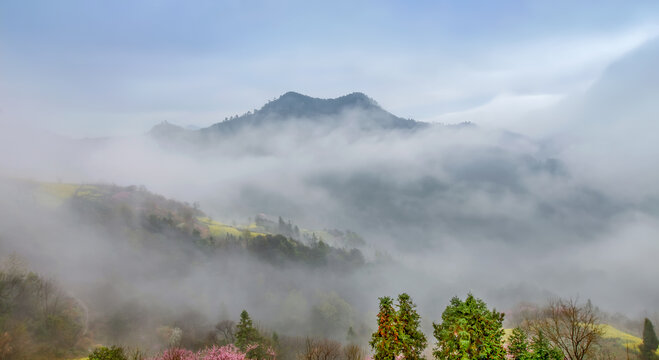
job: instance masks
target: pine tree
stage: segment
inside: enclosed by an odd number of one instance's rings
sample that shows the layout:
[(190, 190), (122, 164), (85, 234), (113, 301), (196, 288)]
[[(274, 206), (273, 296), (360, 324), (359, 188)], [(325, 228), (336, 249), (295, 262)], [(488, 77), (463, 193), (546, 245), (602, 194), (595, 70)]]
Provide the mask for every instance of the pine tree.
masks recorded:
[(420, 324), (420, 317), (415, 309), (416, 305), (412, 301), (408, 294), (404, 293), (399, 295), (398, 300), (397, 324), (401, 346), (401, 353), (406, 360), (418, 360), (424, 358), (422, 353), (426, 346), (427, 342), (425, 335), (419, 330)]
[(349, 343), (353, 343), (356, 336), (356, 334), (352, 326), (350, 326), (347, 332), (346, 339), (347, 342)]
[(528, 353), (528, 334), (522, 329), (516, 326), (513, 330), (509, 340), (508, 352), (512, 359), (517, 360), (523, 360), (527, 359)]
[(391, 297), (379, 297), (380, 304), (378, 316), (378, 330), (372, 334), (371, 340), (369, 343), (372, 349), (375, 351), (374, 360), (394, 360), (400, 351), (398, 328), (396, 322), (396, 314), (393, 307), (393, 303)]
[(246, 310), (243, 310), (240, 315), (240, 320), (236, 327), (236, 332), (235, 337), (236, 339), (235, 344), (240, 350), (244, 352), (249, 346), (258, 342), (260, 338), (259, 334), (257, 329), (253, 327), (252, 321), (249, 315)]
[(653, 326), (652, 322), (646, 318), (644, 322), (643, 335), (643, 341), (641, 345), (639, 345), (642, 360), (652, 360), (657, 359), (656, 350), (659, 345), (659, 341), (655, 332)]
[(531, 360), (563, 360), (565, 357), (561, 349), (552, 345), (543, 334), (541, 331), (536, 337), (534, 337), (530, 345), (531, 352), (529, 358)]

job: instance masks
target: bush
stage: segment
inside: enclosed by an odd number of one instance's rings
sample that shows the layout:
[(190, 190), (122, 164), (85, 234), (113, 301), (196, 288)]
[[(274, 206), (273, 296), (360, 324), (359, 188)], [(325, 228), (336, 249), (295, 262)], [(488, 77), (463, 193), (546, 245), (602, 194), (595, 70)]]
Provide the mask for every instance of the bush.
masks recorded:
[(113, 346), (109, 348), (107, 347), (102, 347), (96, 348), (93, 352), (88, 355), (88, 360), (129, 360), (126, 356), (122, 347), (117, 347)]

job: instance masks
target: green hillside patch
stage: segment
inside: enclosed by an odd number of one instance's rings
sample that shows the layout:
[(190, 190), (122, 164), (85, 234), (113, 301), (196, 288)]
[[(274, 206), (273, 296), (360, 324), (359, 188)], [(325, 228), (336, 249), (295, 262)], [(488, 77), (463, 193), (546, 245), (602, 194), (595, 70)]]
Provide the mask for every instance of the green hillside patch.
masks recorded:
[(622, 345), (629, 345), (631, 349), (631, 347), (635, 348), (642, 343), (642, 339), (640, 338), (620, 330), (608, 324), (603, 324), (604, 332), (603, 338), (615, 339)]
[[(602, 324), (604, 331), (603, 336), (604, 340), (611, 340), (624, 348), (629, 347), (630, 351), (638, 352), (638, 346), (642, 343), (642, 339), (638, 337), (618, 329), (608, 324)], [(504, 329), (504, 340), (507, 341), (511, 334), (513, 329)], [(659, 356), (659, 349), (657, 353)]]
[[(245, 230), (232, 226), (224, 224), (206, 217), (196, 217), (200, 224), (208, 228), (209, 236), (216, 238), (224, 238), (229, 235), (237, 238), (242, 236), (245, 234)], [(249, 233), (250, 237), (254, 237), (258, 236), (265, 235), (265, 233), (252, 231), (256, 228), (248, 228), (247, 230)]]
[(105, 196), (107, 196), (107, 190), (103, 186), (65, 183), (38, 183), (34, 194), (37, 201), (44, 206), (55, 207), (62, 205), (66, 201), (74, 197), (77, 197), (95, 200), (101, 199)]

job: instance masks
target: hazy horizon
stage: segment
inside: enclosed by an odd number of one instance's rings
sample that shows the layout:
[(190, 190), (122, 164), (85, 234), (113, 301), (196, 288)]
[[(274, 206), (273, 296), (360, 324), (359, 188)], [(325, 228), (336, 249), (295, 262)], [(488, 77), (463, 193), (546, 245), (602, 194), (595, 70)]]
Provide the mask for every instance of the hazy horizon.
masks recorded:
[[(264, 327), (291, 336), (313, 335), (343, 340), (350, 326), (363, 344), (374, 324), (378, 297), (409, 292), (419, 307), (427, 334), (450, 298), (472, 292), (498, 308), (512, 311), (521, 303), (541, 304), (551, 297), (588, 299), (605, 312), (638, 320), (644, 316), (659, 318), (659, 260), (659, 69), (659, 2), (451, 2), (409, 3), (400, 1), (314, 4), (305, 2), (177, 1), (57, 2), (31, 0), (0, 3), (0, 235), (0, 259), (12, 254), (28, 260), (29, 266), (59, 282), (88, 312), (92, 325), (148, 307), (139, 330), (155, 338), (155, 328), (194, 311), (211, 329), (216, 318), (248, 308)], [(262, 237), (282, 235), (302, 252), (319, 247), (315, 234), (324, 234), (334, 266), (269, 258), (276, 250), (248, 253), (251, 231)], [(210, 235), (212, 226), (227, 226), (235, 234), (221, 239), (246, 251), (234, 254)], [(277, 231), (257, 225), (258, 214), (284, 221)], [(81, 197), (65, 184), (105, 184)], [(343, 264), (350, 254), (356, 266)]]

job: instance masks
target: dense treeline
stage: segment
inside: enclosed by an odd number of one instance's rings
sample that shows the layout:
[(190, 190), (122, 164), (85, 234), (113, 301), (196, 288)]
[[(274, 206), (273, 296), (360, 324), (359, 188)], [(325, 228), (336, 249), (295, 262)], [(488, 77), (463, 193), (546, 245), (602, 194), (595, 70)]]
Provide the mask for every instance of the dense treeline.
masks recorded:
[(86, 316), (84, 308), (72, 297), (67, 295), (53, 282), (25, 269), (15, 259), (6, 263), (0, 273), (0, 359), (6, 360), (21, 359), (55, 359), (79, 354), (89, 345), (86, 341), (85, 335), (86, 327)]
[[(527, 311), (510, 334), (506, 336), (503, 328), (504, 314), (488, 307), (485, 302), (470, 294), (463, 300), (454, 296), (442, 314), (440, 321), (433, 323), (434, 345), (429, 353), (429, 343), (421, 328), (421, 318), (410, 295), (403, 293), (396, 299), (381, 297), (376, 327), (369, 342), (375, 360), (405, 359), (419, 360), (428, 358), (458, 360), (474, 359), (553, 360), (611, 359), (620, 358), (624, 353), (618, 344), (609, 343), (603, 338), (604, 330), (598, 311), (589, 300), (583, 305), (574, 300), (555, 299), (532, 311)], [(94, 343), (125, 344), (134, 334), (120, 340), (122, 334), (131, 334), (131, 323), (120, 325), (115, 320), (107, 319), (89, 325), (85, 306), (63, 291), (53, 282), (25, 269), (13, 256), (0, 271), (0, 359), (69, 359), (90, 351)], [(227, 319), (219, 320), (211, 330), (199, 325), (203, 322), (200, 314), (186, 313), (171, 322), (171, 326), (156, 326), (155, 331), (160, 341), (149, 345), (134, 342), (131, 349), (116, 346), (95, 348), (89, 354), (89, 360), (142, 360), (150, 353), (151, 359), (231, 360), (363, 360), (367, 356), (358, 344), (363, 343), (351, 326), (346, 329), (347, 336), (343, 343), (325, 337), (330, 329), (320, 326), (317, 338), (282, 336), (255, 323), (247, 311), (243, 311), (237, 322)], [(645, 319), (643, 330), (643, 343), (631, 350), (631, 356), (643, 360), (657, 360), (658, 340), (651, 320)], [(320, 309), (312, 321), (320, 325), (329, 323)], [(342, 299), (334, 299), (332, 308), (336, 309)], [(133, 320), (140, 322), (138, 311)]]
[[(477, 360), (500, 359), (525, 360), (553, 360), (614, 359), (621, 358), (621, 344), (613, 344), (604, 340), (604, 326), (600, 321), (599, 312), (590, 301), (580, 305), (576, 300), (554, 299), (537, 311), (527, 314), (520, 326), (515, 328), (507, 339), (503, 326), (504, 314), (488, 308), (485, 302), (469, 294), (464, 301), (455, 296), (444, 310), (439, 323), (433, 323), (435, 344), (431, 355), (438, 360)], [(426, 347), (426, 340), (420, 329), (420, 318), (408, 294), (400, 294), (396, 310), (390, 297), (380, 297), (380, 310), (377, 316), (378, 328), (373, 334), (370, 344), (376, 360), (403, 359), (425, 359), (423, 352)], [(656, 351), (659, 344), (651, 322), (646, 318), (643, 335), (643, 343), (636, 349), (632, 349), (632, 356), (642, 359), (657, 359)], [(627, 347), (627, 359), (631, 355)]]

